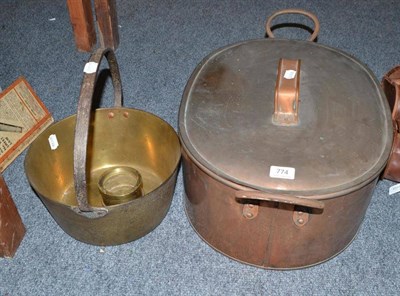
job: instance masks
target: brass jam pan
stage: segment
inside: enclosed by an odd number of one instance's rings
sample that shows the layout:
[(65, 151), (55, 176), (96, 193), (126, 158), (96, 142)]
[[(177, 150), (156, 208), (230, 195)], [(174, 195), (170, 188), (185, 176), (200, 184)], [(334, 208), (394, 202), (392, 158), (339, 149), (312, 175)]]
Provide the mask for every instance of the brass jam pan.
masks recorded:
[[(166, 122), (154, 115), (144, 111), (122, 107), (122, 91), (118, 65), (113, 51), (106, 49), (99, 49), (91, 57), (85, 67), (77, 113), (50, 126), (30, 145), (25, 161), (25, 169), (28, 180), (60, 227), (67, 233), (76, 239), (93, 245), (118, 245), (137, 239), (145, 235), (159, 225), (167, 213), (172, 200), (180, 157), (180, 144), (175, 130)], [(112, 168), (119, 168), (125, 172), (135, 170), (141, 173), (142, 185), (140, 190), (133, 190), (127, 199), (122, 196), (119, 201), (104, 202), (98, 186), (102, 175)], [(104, 55), (107, 58), (114, 88), (115, 107), (92, 110), (92, 99), (99, 65)], [(107, 197), (115, 198), (118, 194), (113, 193)], [(119, 179), (125, 182), (127, 178), (122, 175)]]

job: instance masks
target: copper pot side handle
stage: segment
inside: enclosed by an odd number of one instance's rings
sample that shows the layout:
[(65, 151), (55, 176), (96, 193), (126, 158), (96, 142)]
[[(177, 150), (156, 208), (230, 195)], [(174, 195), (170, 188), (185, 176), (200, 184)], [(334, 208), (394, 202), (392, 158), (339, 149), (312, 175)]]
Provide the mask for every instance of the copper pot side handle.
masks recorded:
[(310, 199), (302, 198), (294, 196), (285, 195), (279, 194), (274, 194), (258, 191), (237, 191), (234, 196), (238, 199), (245, 199), (254, 200), (269, 201), (295, 205), (313, 208), (320, 209), (324, 209), (324, 204), (322, 201)]
[(274, 34), (272, 33), (271, 26), (272, 21), (278, 16), (280, 15), (287, 14), (300, 14), (309, 17), (314, 23), (314, 29), (313, 34), (309, 37), (308, 41), (313, 41), (317, 38), (320, 28), (320, 24), (318, 18), (314, 14), (304, 10), (298, 9), (283, 9), (285, 10), (280, 10), (272, 14), (267, 20), (265, 28), (266, 28), (266, 32), (269, 38), (275, 38)]
[(96, 218), (104, 216), (109, 212), (106, 208), (94, 207), (90, 206), (87, 197), (87, 175), (86, 171), (87, 155), (87, 148), (89, 129), (94, 91), (99, 70), (99, 66), (104, 56), (106, 57), (111, 75), (114, 91), (114, 107), (122, 107), (122, 89), (119, 69), (114, 52), (110, 49), (100, 48), (92, 54), (88, 62), (85, 66), (83, 79), (81, 87), (77, 113), (76, 118), (75, 136), (74, 143), (74, 176), (76, 196), (78, 207), (73, 208), (77, 213), (88, 218)]

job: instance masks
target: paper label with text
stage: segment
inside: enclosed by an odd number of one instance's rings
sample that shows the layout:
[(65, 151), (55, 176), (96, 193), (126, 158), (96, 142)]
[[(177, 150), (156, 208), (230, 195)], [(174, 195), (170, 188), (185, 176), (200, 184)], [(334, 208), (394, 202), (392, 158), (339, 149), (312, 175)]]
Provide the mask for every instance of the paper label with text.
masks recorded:
[(276, 178), (294, 180), (295, 178), (295, 168), (290, 167), (272, 166), (270, 168), (270, 172), (269, 176), (272, 178)]
[(47, 109), (28, 83), (22, 76), (0, 94), (0, 172), (2, 172), (41, 132), (53, 122), (53, 118)]

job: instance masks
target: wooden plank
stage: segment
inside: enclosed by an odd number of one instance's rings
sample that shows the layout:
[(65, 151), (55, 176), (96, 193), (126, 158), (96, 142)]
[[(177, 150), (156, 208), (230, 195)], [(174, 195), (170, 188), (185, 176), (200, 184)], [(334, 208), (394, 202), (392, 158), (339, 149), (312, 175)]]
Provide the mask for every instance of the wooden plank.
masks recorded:
[(119, 44), (119, 40), (118, 23), (116, 9), (116, 0), (94, 0), (96, 17), (99, 31), (99, 37), (101, 46), (106, 48), (110, 48), (116, 50)]
[(4, 180), (1, 174), (0, 177), (0, 257), (13, 257), (22, 240), (24, 236), (26, 231), (16, 207), (11, 197), (10, 193)]
[(92, 51), (93, 47), (96, 43), (96, 35), (93, 15), (92, 11), (91, 0), (67, 0), (67, 4), (69, 12), (70, 17), (70, 21), (72, 25), (74, 33), (76, 46), (79, 51), (90, 52)]

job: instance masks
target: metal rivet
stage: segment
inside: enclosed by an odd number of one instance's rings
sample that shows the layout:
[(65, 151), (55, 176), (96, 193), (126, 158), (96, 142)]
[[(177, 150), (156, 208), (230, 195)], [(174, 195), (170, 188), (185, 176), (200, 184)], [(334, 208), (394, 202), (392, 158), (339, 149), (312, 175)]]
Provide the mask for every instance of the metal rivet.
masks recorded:
[(253, 214), (249, 212), (248, 212), (246, 213), (245, 214), (246, 218), (252, 218), (253, 216)]
[(302, 216), (300, 215), (303, 215), (303, 212), (299, 211), (298, 214), (298, 215)]
[(129, 114), (128, 112), (124, 112), (123, 115), (125, 118), (128, 118)]
[(114, 118), (114, 113), (113, 112), (109, 112), (108, 115), (108, 117), (111, 118), (109, 119)]
[(296, 221), (300, 224), (304, 224), (304, 219), (301, 218)]

